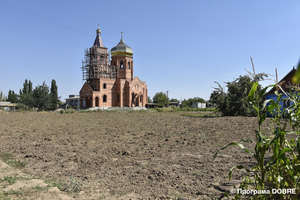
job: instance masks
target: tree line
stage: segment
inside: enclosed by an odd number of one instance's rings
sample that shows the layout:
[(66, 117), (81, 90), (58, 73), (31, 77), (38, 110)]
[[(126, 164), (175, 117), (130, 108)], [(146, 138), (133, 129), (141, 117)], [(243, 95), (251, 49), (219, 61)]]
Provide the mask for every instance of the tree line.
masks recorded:
[(40, 85), (36, 86), (33, 90), (32, 82), (31, 81), (26, 79), (24, 83), (23, 84), (23, 88), (19, 90), (19, 94), (15, 93), (13, 90), (9, 90), (6, 100), (12, 103), (18, 103), (18, 107), (27, 109), (34, 108), (38, 108), (38, 110), (55, 110), (60, 102), (58, 96), (58, 88), (54, 79), (52, 79), (51, 83), (51, 87), (49, 91), (49, 88), (44, 81), (42, 85)]
[[(169, 105), (170, 102), (180, 102), (179, 100), (174, 98), (170, 99), (168, 97), (166, 94), (166, 93), (161, 92), (157, 92), (154, 96), (152, 100), (150, 99), (152, 98), (148, 97), (148, 103), (156, 103), (159, 105), (157, 106), (163, 107)], [(206, 103), (206, 101), (202, 98), (198, 97), (194, 97), (194, 98), (185, 99), (181, 102), (181, 106), (184, 107), (192, 107), (193, 103), (197, 102), (202, 103)]]

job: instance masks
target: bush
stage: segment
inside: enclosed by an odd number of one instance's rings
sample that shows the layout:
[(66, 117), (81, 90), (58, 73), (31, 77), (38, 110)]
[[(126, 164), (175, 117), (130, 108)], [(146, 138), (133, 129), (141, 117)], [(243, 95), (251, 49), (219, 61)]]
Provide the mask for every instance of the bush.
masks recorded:
[(156, 110), (158, 112), (163, 112), (163, 108), (161, 108), (157, 107)]

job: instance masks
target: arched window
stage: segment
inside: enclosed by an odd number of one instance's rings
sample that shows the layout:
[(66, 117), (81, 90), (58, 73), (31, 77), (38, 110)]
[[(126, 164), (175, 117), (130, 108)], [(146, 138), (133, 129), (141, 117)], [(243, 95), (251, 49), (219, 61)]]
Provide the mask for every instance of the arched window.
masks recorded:
[(132, 93), (132, 101), (134, 101), (134, 93)]
[(130, 62), (128, 62), (128, 69), (130, 69)]
[(103, 84), (103, 89), (106, 89), (106, 83)]
[(123, 61), (121, 61), (120, 66), (121, 70), (122, 69), (124, 68)]
[(105, 94), (103, 97), (103, 102), (107, 102), (107, 96)]

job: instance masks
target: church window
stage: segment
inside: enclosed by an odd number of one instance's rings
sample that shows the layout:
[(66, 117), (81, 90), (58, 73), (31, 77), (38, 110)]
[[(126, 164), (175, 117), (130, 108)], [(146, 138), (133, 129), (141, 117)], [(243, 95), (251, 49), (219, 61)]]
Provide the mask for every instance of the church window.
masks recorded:
[(132, 93), (132, 101), (134, 101), (134, 97), (135, 97), (134, 93)]
[(124, 66), (122, 61), (121, 60), (120, 67), (122, 70)]
[(120, 102), (120, 97), (118, 93), (117, 96), (117, 102)]
[(130, 62), (128, 62), (128, 69), (130, 69)]
[(103, 84), (103, 89), (106, 89), (106, 83)]
[(107, 96), (105, 94), (103, 97), (103, 102), (107, 102)]

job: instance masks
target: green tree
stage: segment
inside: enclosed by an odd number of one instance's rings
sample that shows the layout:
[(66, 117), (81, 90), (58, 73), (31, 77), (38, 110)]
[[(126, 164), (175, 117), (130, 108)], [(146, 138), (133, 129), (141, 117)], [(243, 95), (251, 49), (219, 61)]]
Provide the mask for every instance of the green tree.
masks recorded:
[(179, 102), (179, 100), (174, 98), (173, 98), (169, 101), (172, 102)]
[(159, 92), (155, 94), (153, 98), (153, 102), (158, 104), (160, 106), (166, 106), (168, 104), (169, 100), (166, 94), (162, 92)]
[(2, 91), (0, 91), (0, 101), (6, 101), (6, 98)]
[[(215, 88), (215, 89), (211, 94), (210, 98), (210, 102), (211, 102), (217, 105), (218, 110), (223, 114), (221, 115), (232, 116), (255, 116), (256, 113), (254, 108), (252, 107), (248, 101), (248, 95), (252, 87), (253, 83), (254, 80), (258, 80), (258, 76), (256, 76), (252, 79), (248, 76), (241, 76), (232, 82), (226, 82), (227, 92), (225, 93), (223, 88), (220, 84), (216, 82), (218, 84), (219, 88)], [(257, 93), (261, 91), (261, 87), (262, 86), (258, 85), (257, 89)], [(264, 100), (261, 100), (261, 104), (262, 102)]]
[(190, 107), (190, 103), (189, 100), (184, 99), (181, 103), (181, 107)]
[(23, 85), (23, 89), (21, 90), (20, 91), (20, 95), (19, 93), (20, 99), (20, 103), (21, 103), (29, 107), (33, 107), (34, 105), (34, 101), (32, 95), (33, 91), (32, 90), (32, 83), (29, 79), (29, 82), (26, 78), (25, 81)]
[(9, 90), (8, 95), (7, 101), (11, 102), (12, 103), (18, 103), (18, 96), (13, 90)]
[(48, 110), (50, 107), (50, 102), (49, 87), (43, 81), (43, 84), (36, 87), (35, 88), (32, 95), (34, 100), (34, 107), (38, 108), (40, 110)]
[(152, 99), (148, 96), (148, 103), (152, 103)]
[(56, 84), (56, 81), (53, 79), (51, 83), (50, 96), (50, 108), (51, 110), (55, 110), (56, 109), (59, 102), (58, 95), (58, 88)]

